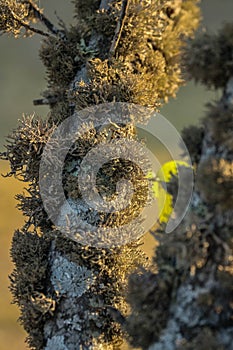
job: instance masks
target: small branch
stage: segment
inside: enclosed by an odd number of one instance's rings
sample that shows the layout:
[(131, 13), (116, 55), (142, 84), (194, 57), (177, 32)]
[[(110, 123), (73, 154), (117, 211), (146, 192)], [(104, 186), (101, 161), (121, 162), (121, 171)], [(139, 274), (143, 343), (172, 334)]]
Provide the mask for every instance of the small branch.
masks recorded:
[(39, 34), (43, 36), (49, 37), (49, 34), (39, 29), (32, 27), (15, 14), (12, 10), (11, 13), (14, 19), (22, 26), (28, 30), (33, 32), (37, 34)]
[(45, 26), (51, 33), (55, 35), (59, 35), (62, 31), (55, 27), (51, 21), (45, 16), (36, 4), (34, 4), (34, 2), (30, 0), (26, 0), (25, 3), (27, 3), (29, 6), (29, 10), (32, 10), (36, 18), (41, 21), (41, 23), (45, 25)]
[(49, 98), (45, 98), (37, 99), (33, 100), (33, 104), (36, 106), (39, 105), (49, 105), (54, 104), (60, 100), (56, 97), (51, 97)]
[(42, 99), (37, 99), (33, 100), (33, 105), (37, 106), (38, 105), (49, 105), (49, 100), (45, 98), (40, 98)]
[(119, 325), (124, 326), (126, 321), (125, 317), (122, 315), (120, 311), (110, 305), (106, 305), (106, 308), (111, 316), (115, 322), (121, 324)]
[(110, 48), (109, 55), (110, 59), (113, 55), (114, 57), (115, 52), (120, 40), (124, 24), (126, 17), (127, 12), (129, 3), (129, 0), (122, 0), (122, 6), (120, 15), (116, 28), (114, 37)]

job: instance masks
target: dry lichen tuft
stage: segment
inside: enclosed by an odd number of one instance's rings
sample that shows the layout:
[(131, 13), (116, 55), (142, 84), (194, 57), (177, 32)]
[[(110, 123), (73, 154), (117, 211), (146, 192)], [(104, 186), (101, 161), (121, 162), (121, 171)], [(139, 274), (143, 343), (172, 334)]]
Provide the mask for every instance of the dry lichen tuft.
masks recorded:
[(44, 40), (40, 50), (40, 56), (44, 64), (47, 69), (48, 74), (47, 78), (49, 87), (54, 87), (55, 90), (59, 85), (60, 89), (62, 86), (67, 87), (74, 77), (76, 72), (80, 68), (80, 64), (76, 58), (79, 53), (79, 46), (80, 36), (78, 32), (71, 32), (65, 40), (58, 37), (50, 37)]
[(25, 28), (25, 24), (27, 26), (34, 19), (35, 19), (32, 12), (30, 11), (30, 7), (28, 3), (26, 1), (24, 2), (13, 0), (1, 0), (0, 3), (0, 31), (4, 33), (11, 33), (16, 37), (18, 37), (21, 32), (22, 27), (23, 27), (27, 30), (27, 27)]
[[(74, 100), (77, 106), (83, 108), (91, 104), (95, 104), (114, 101), (122, 101), (129, 102), (151, 107), (157, 107), (162, 102), (167, 100), (169, 96), (174, 96), (179, 86), (182, 82), (180, 75), (179, 60), (180, 51), (183, 44), (180, 36), (190, 36), (197, 25), (199, 13), (194, 1), (176, 2), (175, 3), (165, 2), (158, 3), (156, 9), (154, 1), (144, 6), (138, 1), (129, 4), (120, 39), (113, 55), (109, 58), (109, 47), (111, 44), (109, 37), (113, 36), (114, 32), (108, 34), (108, 39), (102, 32), (98, 33), (98, 17), (103, 15), (102, 11), (96, 13), (97, 29), (97, 36), (100, 42), (100, 52), (95, 58), (89, 59), (86, 74), (89, 81), (77, 81), (74, 90)], [(114, 2), (112, 5), (113, 11), (108, 15), (113, 17), (113, 21), (117, 22), (121, 12), (120, 2)], [(102, 50), (101, 43), (105, 43)], [(192, 17), (192, 23), (188, 20)], [(105, 56), (102, 52), (106, 52)]]
[(43, 120), (34, 116), (23, 117), (18, 127), (12, 134), (7, 137), (6, 151), (0, 154), (2, 158), (8, 160), (10, 163), (11, 170), (8, 176), (15, 176), (22, 181), (26, 182), (38, 180), (39, 172), (39, 165), (44, 146), (48, 140), (50, 135), (53, 131), (55, 126), (50, 126), (47, 121), (43, 121)]
[(16, 267), (10, 277), (11, 283), (11, 287), (10, 287), (15, 303), (17, 303), (21, 311), (20, 321), (29, 335), (28, 339), (30, 346), (40, 349), (44, 343), (43, 336), (43, 328), (45, 320), (49, 318), (54, 313), (55, 307), (55, 301), (46, 288), (47, 271), (49, 262), (48, 257), (50, 247), (50, 243), (48, 240), (34, 232), (30, 232), (16, 231), (13, 238), (11, 252), (11, 257)]
[[(49, 89), (49, 93), (52, 98), (48, 102), (52, 108), (51, 119), (57, 120), (63, 116), (59, 112), (60, 96), (65, 93), (66, 97), (63, 101), (67, 104), (64, 118), (72, 113), (72, 108), (81, 109), (91, 105), (115, 101), (136, 103), (144, 106), (157, 107), (171, 96), (174, 96), (178, 88), (182, 83), (180, 68), (180, 55), (183, 44), (183, 38), (191, 36), (198, 24), (199, 10), (195, 3), (199, 1), (190, 0), (173, 2), (167, 1), (153, 1), (142, 5), (140, 1), (130, 2), (127, 7), (124, 18), (122, 18), (122, 1), (115, 1), (106, 6), (99, 2), (90, 1), (84, 4), (75, 0), (77, 25), (66, 31), (65, 39), (61, 37), (50, 37), (44, 41), (40, 53), (41, 58), (47, 68)], [(116, 27), (121, 23), (125, 23), (121, 28), (120, 35), (116, 36)]]
[[(24, 27), (29, 33), (35, 32), (46, 36), (39, 54), (47, 69), (48, 90), (43, 93), (43, 97), (34, 104), (50, 104), (51, 112), (46, 122), (27, 117), (9, 139), (2, 157), (10, 162), (11, 174), (28, 183), (28, 195), (18, 195), (20, 209), (29, 219), (23, 230), (15, 233), (12, 245), (12, 257), (16, 267), (11, 278), (11, 286), (15, 301), (20, 305), (22, 322), (29, 335), (29, 344), (38, 350), (58, 348), (62, 350), (87, 349), (118, 349), (122, 341), (122, 331), (112, 315), (117, 308), (125, 317), (129, 311), (126, 303), (127, 279), (137, 265), (147, 265), (146, 259), (137, 240), (130, 244), (110, 249), (97, 248), (75, 242), (54, 228), (46, 213), (40, 196), (38, 183), (41, 155), (48, 140), (55, 127), (76, 111), (88, 106), (114, 101), (138, 103), (142, 106), (157, 107), (175, 93), (182, 82), (180, 70), (180, 55), (183, 44), (183, 37), (191, 36), (198, 24), (199, 12), (196, 0), (156, 1), (116, 1), (74, 0), (76, 23), (70, 28), (56, 29), (35, 5), (32, 1), (3, 1), (0, 30), (18, 35)], [(141, 328), (146, 332), (139, 338), (141, 346), (147, 346), (158, 337), (167, 320), (169, 299), (175, 276), (174, 261), (168, 256), (161, 258), (162, 267), (157, 275), (149, 272), (145, 275), (134, 273), (130, 280), (129, 295), (133, 297), (136, 293), (136, 284), (140, 289), (137, 302), (133, 302), (138, 314), (143, 296), (148, 317), (143, 321), (143, 314), (138, 323), (127, 322), (126, 330), (139, 332)], [(135, 115), (135, 120), (105, 130), (93, 128), (77, 139), (67, 156), (63, 171), (63, 182), (67, 198), (75, 200), (80, 198), (79, 188), (74, 184), (80, 162), (88, 151), (99, 142), (136, 137), (134, 125), (140, 115)], [(139, 209), (144, 205), (145, 189), (141, 170), (120, 158), (104, 166), (98, 174), (99, 193), (109, 198), (114, 197), (116, 182), (127, 173), (127, 178), (132, 180), (140, 196), (134, 202), (132, 208), (119, 217), (125, 223), (134, 216), (135, 206)], [(11, 7), (17, 4), (17, 9), (31, 9), (19, 20), (12, 14)], [(48, 33), (30, 27), (31, 16), (46, 26)], [(156, 334), (152, 334), (150, 311), (157, 308), (153, 318), (153, 327), (158, 317), (162, 321), (156, 328)], [(88, 127), (88, 123), (98, 121), (98, 116), (94, 114), (95, 120), (79, 120), (83, 130)], [(152, 287), (146, 291), (141, 288), (141, 282), (149, 286), (152, 281)], [(56, 184), (50, 183), (49, 192), (55, 191)], [(54, 173), (61, 159), (55, 159)], [(116, 224), (118, 218), (112, 217), (110, 224)], [(183, 261), (178, 257), (181, 253), (178, 248), (177, 261)], [(139, 117), (145, 121), (145, 114)], [(157, 298), (152, 295), (155, 291)], [(136, 342), (132, 336), (131, 341)]]

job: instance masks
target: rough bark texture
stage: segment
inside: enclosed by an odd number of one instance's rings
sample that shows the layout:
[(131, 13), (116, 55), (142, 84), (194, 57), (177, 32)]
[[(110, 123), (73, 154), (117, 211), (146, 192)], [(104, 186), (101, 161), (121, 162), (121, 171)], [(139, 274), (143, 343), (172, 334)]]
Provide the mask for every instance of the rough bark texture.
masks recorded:
[[(126, 316), (127, 310), (125, 295), (127, 275), (133, 271), (138, 264), (143, 265), (146, 260), (144, 254), (139, 250), (137, 241), (122, 247), (109, 249), (84, 246), (64, 235), (52, 224), (45, 211), (39, 190), (39, 169), (42, 152), (52, 132), (60, 122), (83, 108), (107, 102), (126, 102), (156, 108), (170, 97), (174, 96), (182, 81), (180, 73), (180, 55), (184, 37), (191, 36), (198, 23), (199, 11), (194, 0), (112, 1), (74, 0), (77, 24), (70, 28), (55, 29), (46, 18), (39, 15), (32, 1), (1, 1), (4, 21), (0, 23), (0, 31), (19, 35), (24, 28), (31, 34), (30, 19), (36, 19), (42, 22), (50, 32), (45, 34), (46, 38), (41, 45), (40, 56), (47, 69), (48, 89), (34, 104), (50, 104), (51, 112), (46, 121), (30, 117), (25, 118), (8, 140), (6, 152), (1, 156), (10, 162), (11, 174), (28, 183), (27, 194), (18, 196), (20, 208), (28, 220), (22, 230), (15, 232), (11, 251), (15, 269), (11, 276), (11, 287), (14, 299), (21, 309), (21, 321), (29, 336), (28, 341), (31, 347), (40, 350), (118, 349), (122, 342), (122, 331), (116, 320), (124, 321), (117, 309)], [(135, 136), (134, 124), (127, 123), (116, 128), (110, 127), (104, 131), (94, 127), (81, 138), (77, 139), (72, 151), (68, 154), (63, 172), (64, 188), (68, 198), (74, 201), (80, 210), (79, 204), (80, 194), (77, 188), (77, 172), (81, 159), (97, 142)], [(80, 128), (88, 130), (90, 119), (80, 121)], [(101, 181), (106, 187), (105, 193), (112, 194), (107, 176), (107, 181)], [(127, 222), (134, 213), (130, 211), (121, 218)], [(123, 173), (126, 166), (125, 162), (117, 173)], [(108, 171), (112, 173), (116, 164), (112, 164)], [(16, 13), (20, 21), (12, 14), (14, 8)], [(56, 190), (51, 182), (50, 192)], [(103, 219), (102, 225), (108, 225)], [(30, 9), (30, 16), (26, 10)]]

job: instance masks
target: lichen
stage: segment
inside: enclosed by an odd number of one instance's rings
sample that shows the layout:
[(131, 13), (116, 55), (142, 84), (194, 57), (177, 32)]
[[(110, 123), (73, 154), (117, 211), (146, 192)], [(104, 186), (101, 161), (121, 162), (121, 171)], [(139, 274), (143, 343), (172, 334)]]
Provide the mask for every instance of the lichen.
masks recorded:
[(64, 257), (58, 254), (54, 258), (51, 268), (51, 278), (50, 276), (51, 283), (55, 291), (59, 295), (67, 294), (73, 297), (79, 297), (85, 292), (89, 289), (90, 285), (94, 283), (93, 281), (94, 279), (93, 273), (84, 266), (78, 266)]
[[(232, 235), (233, 224), (232, 217), (232, 175), (233, 163), (232, 141), (230, 135), (232, 128), (232, 65), (229, 61), (232, 54), (232, 24), (223, 27), (219, 34), (211, 36), (206, 34), (195, 39), (187, 50), (186, 62), (190, 74), (198, 81), (204, 82), (207, 86), (222, 87), (223, 92), (221, 99), (208, 107), (207, 116), (203, 119), (200, 127), (193, 127), (184, 130), (183, 134), (195, 163), (196, 179), (193, 196), (188, 214), (180, 225), (169, 235), (165, 235), (163, 225), (153, 233), (159, 241), (153, 259), (153, 266), (158, 270), (153, 273), (149, 270), (144, 271), (139, 279), (132, 275), (129, 280), (129, 294), (128, 299), (131, 306), (131, 313), (126, 321), (126, 326), (129, 333), (131, 343), (135, 346), (140, 346), (144, 349), (157, 350), (167, 349), (171, 350), (184, 349), (188, 350), (203, 349), (219, 349), (230, 350), (232, 346), (232, 280), (233, 276)], [(161, 307), (164, 313), (157, 315)], [(146, 284), (147, 290), (142, 289)]]
[(64, 337), (62, 336), (55, 336), (50, 339), (48, 339), (45, 349), (46, 350), (55, 350), (53, 349), (60, 350), (67, 350), (69, 349), (65, 346), (64, 341)]
[[(16, 267), (11, 277), (11, 287), (15, 302), (21, 307), (21, 321), (28, 334), (29, 345), (37, 350), (57, 348), (61, 350), (88, 349), (120, 349), (124, 331), (113, 316), (114, 309), (122, 322), (130, 311), (126, 302), (127, 278), (138, 265), (147, 266), (147, 260), (140, 248), (141, 243), (135, 235), (134, 226), (130, 228), (133, 239), (130, 243), (113, 247), (98, 247), (80, 243), (54, 226), (45, 209), (39, 186), (39, 172), (42, 153), (55, 128), (63, 121), (83, 108), (108, 102), (129, 102), (157, 108), (171, 96), (175, 96), (177, 89), (183, 82), (181, 75), (180, 57), (184, 43), (183, 38), (192, 36), (198, 24), (199, 17), (198, 0), (177, 1), (114, 1), (74, 0), (76, 22), (68, 29), (64, 24), (58, 30), (32, 1), (1, 1), (0, 31), (19, 35), (25, 28), (27, 34), (37, 33), (44, 36), (40, 52), (40, 56), (46, 68), (48, 87), (40, 99), (34, 101), (35, 105), (46, 104), (50, 105), (50, 113), (45, 122), (36, 117), (25, 119), (7, 140), (6, 151), (0, 156), (10, 162), (11, 171), (8, 175), (14, 175), (27, 183), (27, 194), (18, 195), (19, 208), (28, 219), (23, 229), (15, 233), (12, 244), (12, 257)], [(86, 153), (99, 142), (109, 140), (121, 141), (127, 137), (136, 140), (135, 122), (145, 122), (150, 117), (144, 113), (131, 114), (134, 118), (118, 126), (103, 128), (94, 126), (88, 133), (88, 125), (99, 120), (100, 113), (87, 120), (78, 120), (86, 134), (78, 137), (67, 156), (62, 174), (65, 193), (68, 199), (79, 204), (80, 192), (75, 182), (79, 173), (79, 165)], [(169, 248), (165, 260), (158, 251), (161, 261), (165, 262), (165, 267), (159, 271), (159, 285), (162, 289), (154, 300), (153, 294), (157, 289), (156, 282), (148, 291), (142, 286), (139, 293), (150, 301), (145, 306), (148, 316), (145, 323), (142, 316), (139, 322), (132, 315), (133, 326), (128, 322), (127, 330), (145, 331), (144, 335), (139, 335), (140, 345), (147, 346), (158, 337), (167, 320), (168, 308), (173, 282), (177, 283), (172, 259)], [(110, 226), (114, 235), (114, 225), (128, 223), (136, 212), (145, 204), (146, 191), (143, 172), (139, 168), (121, 159), (111, 161), (98, 172), (98, 188), (101, 195), (109, 199), (116, 195), (116, 183), (126, 174), (132, 181), (139, 194), (128, 211), (105, 218), (100, 224)], [(139, 271), (131, 276), (130, 295), (135, 293), (135, 284), (143, 282), (147, 287), (158, 278), (154, 271), (147, 273), (145, 279)], [(162, 320), (154, 335), (150, 328), (150, 312), (157, 306), (165, 295), (165, 300), (158, 308), (152, 320), (156, 325), (156, 317)], [(52, 164), (46, 164), (56, 172), (61, 162), (58, 156)], [(56, 184), (48, 177), (49, 192), (56, 194)], [(46, 27), (46, 32), (31, 26), (35, 20)], [(177, 247), (177, 260), (180, 265), (179, 272), (183, 267), (181, 252)], [(140, 296), (135, 309), (141, 312)], [(201, 239), (198, 231), (194, 247)], [(11, 11), (14, 6), (20, 21)], [(205, 255), (206, 248), (199, 253)], [(62, 136), (59, 142), (66, 142)], [(77, 234), (82, 227), (76, 227)]]

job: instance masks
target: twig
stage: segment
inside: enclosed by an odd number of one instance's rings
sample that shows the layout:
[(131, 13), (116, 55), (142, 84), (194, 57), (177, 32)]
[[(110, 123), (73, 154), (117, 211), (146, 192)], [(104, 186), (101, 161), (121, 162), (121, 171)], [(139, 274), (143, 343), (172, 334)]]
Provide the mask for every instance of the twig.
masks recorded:
[(106, 308), (113, 319), (113, 320), (123, 326), (124, 325), (125, 325), (126, 320), (124, 316), (122, 315), (120, 311), (113, 307), (109, 305), (106, 305)]
[(126, 17), (127, 12), (129, 3), (129, 0), (122, 0), (122, 6), (119, 19), (116, 28), (114, 38), (113, 38), (109, 53), (109, 57), (112, 58), (110, 57), (114, 56), (116, 49), (120, 40), (124, 24)]
[(54, 104), (60, 100), (58, 98), (54, 96), (54, 97), (45, 98), (37, 99), (33, 100), (33, 104), (36, 106), (37, 105), (49, 105)]
[(29, 10), (32, 10), (36, 18), (40, 20), (52, 34), (58, 35), (59, 34), (62, 32), (64, 35), (63, 31), (62, 31), (55, 27), (51, 21), (45, 16), (36, 4), (31, 0), (25, 0), (25, 4), (26, 2), (29, 6)]
[(14, 19), (21, 25), (28, 30), (41, 35), (44, 36), (49, 37), (49, 34), (39, 29), (32, 27), (24, 21), (18, 17), (11, 9), (11, 13)]
[[(55, 10), (55, 15), (58, 21), (59, 26), (62, 28), (63, 28), (64, 31), (67, 32), (67, 28), (65, 23), (61, 17), (60, 19), (60, 17)], [(60, 33), (64, 33), (61, 29), (60, 32)]]

